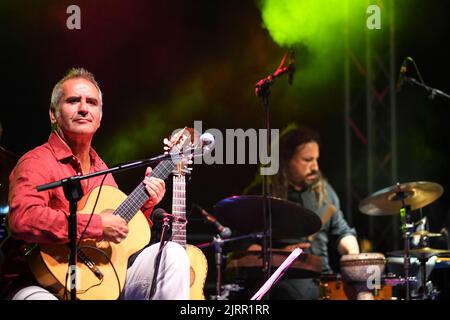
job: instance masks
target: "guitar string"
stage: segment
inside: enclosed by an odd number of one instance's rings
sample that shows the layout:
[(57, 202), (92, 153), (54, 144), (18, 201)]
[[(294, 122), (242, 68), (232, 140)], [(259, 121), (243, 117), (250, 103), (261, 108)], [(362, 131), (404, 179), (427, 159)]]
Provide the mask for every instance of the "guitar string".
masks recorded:
[[(123, 218), (128, 222), (133, 218), (136, 213), (142, 206), (149, 197), (147, 192), (143, 183), (142, 183), (137, 186), (123, 203), (115, 210), (115, 214), (119, 215)], [(168, 176), (173, 169), (174, 165), (172, 161), (166, 160), (159, 163), (150, 176), (154, 176), (158, 178), (164, 178)], [(171, 167), (169, 163), (173, 165)]]
[[(172, 213), (179, 217), (186, 219), (185, 208), (185, 179), (184, 175), (173, 175), (173, 206)], [(184, 247), (186, 246), (186, 231), (185, 227), (188, 221), (183, 222), (173, 221), (173, 227), (174, 231), (176, 231), (175, 235), (172, 235), (173, 241), (174, 241), (180, 244)]]

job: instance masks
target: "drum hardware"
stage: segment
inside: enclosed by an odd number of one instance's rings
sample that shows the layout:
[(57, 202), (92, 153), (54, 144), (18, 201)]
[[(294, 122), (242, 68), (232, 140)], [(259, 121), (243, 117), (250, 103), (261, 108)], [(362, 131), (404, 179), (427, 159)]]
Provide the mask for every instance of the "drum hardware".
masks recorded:
[(232, 289), (232, 288), (236, 289), (236, 287), (225, 286), (226, 290), (222, 291), (224, 287), (222, 284), (222, 262), (224, 258), (222, 252), (223, 252), (222, 248), (224, 243), (250, 238), (257, 239), (264, 237), (264, 233), (253, 233), (246, 235), (225, 239), (221, 238), (220, 234), (215, 235), (212, 242), (197, 245), (198, 248), (204, 248), (214, 246), (215, 254), (215, 260), (217, 276), (216, 279), (216, 295), (210, 296), (211, 300), (226, 300), (231, 291), (237, 291)]
[(233, 293), (241, 291), (245, 289), (245, 287), (238, 285), (240, 284), (234, 283), (230, 283), (232, 284), (226, 284), (221, 286), (222, 292), (220, 296), (216, 295), (214, 295), (210, 296), (210, 299), (213, 300), (228, 300), (231, 293)]
[[(413, 236), (414, 225), (411, 221), (411, 211), (419, 209), (433, 202), (443, 194), (443, 190), (442, 186), (436, 183), (424, 181), (418, 181), (420, 182), (398, 183), (396, 185), (378, 191), (361, 201), (359, 205), (359, 210), (364, 213), (372, 216), (389, 215), (400, 213), (401, 222), (401, 226), (404, 242), (404, 270), (405, 278), (409, 280), (410, 254), (410, 240)], [(410, 300), (410, 283), (406, 280), (406, 300)]]
[[(247, 195), (243, 196), (234, 196), (226, 198), (218, 202), (214, 207), (213, 213), (223, 224), (228, 226), (232, 229), (245, 234), (258, 232), (262, 240), (269, 236), (265, 233), (264, 214), (264, 209), (265, 197), (257, 195)], [(293, 202), (270, 196), (266, 198), (269, 202), (273, 219), (271, 230), (271, 237), (277, 239), (284, 239), (304, 237), (315, 233), (320, 230), (322, 223), (317, 214), (310, 210)], [(236, 252), (231, 255), (226, 267), (229, 272), (241, 271), (250, 275), (253, 277), (261, 275), (261, 269), (264, 273), (265, 258), (269, 259), (271, 266), (279, 267), (283, 261), (287, 258), (290, 252), (284, 251), (279, 251), (267, 247), (257, 250), (251, 250)], [(316, 276), (320, 274), (321, 270), (317, 271), (317, 264), (321, 262), (317, 256), (303, 254), (296, 260), (295, 260), (286, 273), (286, 276), (296, 273), (300, 273), (302, 278), (307, 274)]]
[(427, 230), (420, 230), (422, 231), (417, 231), (412, 234), (412, 236), (429, 237), (427, 238), (434, 237), (440, 237), (443, 235), (440, 233), (434, 233), (430, 232)]
[[(416, 257), (420, 263), (420, 268), (422, 275), (421, 274), (422, 290), (422, 299), (429, 299), (433, 291), (427, 284), (427, 280), (428, 276), (426, 271), (427, 269), (426, 264), (431, 258), (439, 255), (450, 254), (450, 251), (448, 250), (435, 249), (427, 247), (422, 248), (412, 249), (409, 252), (411, 257)], [(399, 256), (403, 255), (403, 251), (394, 251), (389, 253), (389, 255), (394, 256)], [(438, 258), (436, 257), (436, 261)]]
[[(251, 238), (256, 239), (264, 239), (268, 235), (264, 232), (263, 213), (264, 197), (255, 195), (253, 196), (234, 196), (219, 201), (214, 207), (214, 214), (223, 224), (229, 226), (232, 230), (237, 230), (245, 235), (226, 239), (222, 239), (220, 235), (216, 235), (211, 242), (198, 245), (199, 248), (214, 246), (215, 254), (215, 261), (217, 273), (216, 294), (210, 299), (219, 300), (226, 299), (230, 291), (223, 292), (222, 278), (223, 244), (228, 242)], [(320, 218), (313, 212), (295, 203), (273, 197), (269, 197), (272, 213), (275, 218), (272, 227), (272, 236), (279, 238), (295, 238), (310, 235), (320, 230), (321, 224)], [(227, 271), (243, 270), (254, 276), (260, 276), (263, 263), (263, 249), (232, 252), (226, 266)], [(321, 262), (320, 258), (312, 255), (302, 254), (291, 266), (286, 274), (298, 274), (302, 277), (319, 275), (321, 271)], [(280, 249), (268, 249), (269, 254), (273, 254), (271, 261), (275, 267), (279, 267), (279, 261), (283, 262), (290, 252)]]
[(395, 286), (406, 286), (406, 282), (408, 281), (411, 284), (416, 284), (417, 282), (417, 278), (415, 277), (410, 277), (407, 279), (405, 277), (389, 276), (389, 275), (383, 279), (383, 282), (394, 287)]

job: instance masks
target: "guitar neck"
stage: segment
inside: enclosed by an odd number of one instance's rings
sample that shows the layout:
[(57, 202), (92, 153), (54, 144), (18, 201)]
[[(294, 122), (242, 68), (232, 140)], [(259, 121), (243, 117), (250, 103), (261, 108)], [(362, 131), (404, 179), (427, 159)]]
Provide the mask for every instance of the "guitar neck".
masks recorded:
[[(186, 201), (185, 188), (186, 190), (185, 176), (181, 174), (182, 175), (173, 175), (173, 193), (172, 210), (172, 214), (180, 218), (186, 219)], [(172, 241), (177, 243), (186, 248), (186, 222), (182, 222), (174, 220), (172, 223)]]
[[(147, 200), (148, 200), (149, 196), (146, 190), (143, 182), (141, 182), (130, 194), (127, 198), (114, 212), (115, 215), (119, 215), (121, 217), (127, 222), (129, 222), (141, 208)], [(176, 166), (175, 162), (171, 160), (163, 160), (155, 167), (151, 173), (150, 177), (155, 177), (164, 180), (170, 175), (172, 171)]]

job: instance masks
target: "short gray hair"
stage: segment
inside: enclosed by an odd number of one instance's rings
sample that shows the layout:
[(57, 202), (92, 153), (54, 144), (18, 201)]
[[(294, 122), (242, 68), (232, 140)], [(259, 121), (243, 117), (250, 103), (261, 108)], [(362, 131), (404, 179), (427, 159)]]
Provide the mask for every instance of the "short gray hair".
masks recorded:
[(58, 107), (62, 94), (62, 86), (64, 82), (70, 79), (82, 78), (87, 80), (91, 82), (95, 86), (99, 92), (99, 96), (100, 100), (99, 102), (100, 110), (102, 110), (102, 93), (99, 86), (92, 73), (83, 68), (71, 68), (58, 83), (54, 86), (51, 97), (50, 105), (50, 109), (54, 110), (56, 115), (58, 111)]

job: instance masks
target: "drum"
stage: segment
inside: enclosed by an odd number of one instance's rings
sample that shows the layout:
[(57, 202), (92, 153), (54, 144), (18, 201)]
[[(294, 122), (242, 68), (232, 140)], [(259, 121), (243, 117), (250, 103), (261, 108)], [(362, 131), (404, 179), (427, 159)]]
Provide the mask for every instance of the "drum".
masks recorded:
[(381, 253), (361, 253), (359, 254), (355, 254), (343, 255), (340, 260), (340, 267), (343, 281), (351, 287), (356, 294), (356, 300), (374, 300), (374, 290), (381, 290), (381, 280), (384, 273), (385, 265), (385, 256)]
[[(320, 300), (355, 300), (357, 296), (357, 293), (355, 289), (342, 279), (341, 275), (337, 274), (327, 274), (325, 275), (321, 275), (320, 280)], [(371, 292), (375, 300), (393, 300), (393, 286), (382, 281), (381, 286), (380, 290), (374, 289)]]
[[(254, 277), (261, 278), (262, 258), (262, 250), (249, 250), (244, 251), (233, 252), (228, 255), (225, 270), (227, 275), (233, 278), (241, 279), (256, 278)], [(322, 261), (320, 257), (310, 254), (305, 254), (303, 253), (293, 262), (288, 270), (283, 274), (283, 278), (318, 278), (322, 270)], [(271, 249), (272, 257), (272, 266), (274, 270), (279, 267), (284, 262), (291, 252), (283, 249)]]
[(436, 260), (435, 259), (435, 264), (434, 268), (431, 273), (429, 278), (433, 284), (433, 285), (437, 292), (437, 300), (450, 300), (450, 257), (446, 257), (438, 256)]

